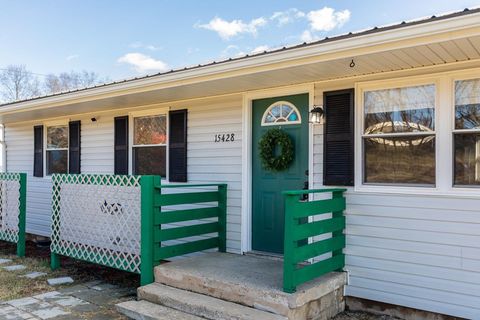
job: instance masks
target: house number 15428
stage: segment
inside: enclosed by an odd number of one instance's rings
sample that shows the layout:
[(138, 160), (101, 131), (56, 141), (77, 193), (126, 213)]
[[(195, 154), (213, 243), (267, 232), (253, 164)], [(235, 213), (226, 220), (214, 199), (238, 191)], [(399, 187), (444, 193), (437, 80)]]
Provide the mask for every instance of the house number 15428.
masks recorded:
[(221, 142), (234, 142), (235, 140), (235, 134), (233, 133), (230, 133), (226, 134), (216, 134), (214, 137), (214, 142), (218, 143)]

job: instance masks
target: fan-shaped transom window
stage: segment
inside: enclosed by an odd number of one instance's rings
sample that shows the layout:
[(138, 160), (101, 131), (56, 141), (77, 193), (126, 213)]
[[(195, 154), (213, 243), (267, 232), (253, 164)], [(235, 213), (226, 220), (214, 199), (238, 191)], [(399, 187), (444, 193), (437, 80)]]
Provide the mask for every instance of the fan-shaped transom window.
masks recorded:
[(301, 118), (300, 113), (296, 107), (291, 103), (284, 101), (280, 101), (272, 104), (265, 112), (262, 119), (262, 126), (276, 125), (280, 125), (297, 124), (301, 123)]

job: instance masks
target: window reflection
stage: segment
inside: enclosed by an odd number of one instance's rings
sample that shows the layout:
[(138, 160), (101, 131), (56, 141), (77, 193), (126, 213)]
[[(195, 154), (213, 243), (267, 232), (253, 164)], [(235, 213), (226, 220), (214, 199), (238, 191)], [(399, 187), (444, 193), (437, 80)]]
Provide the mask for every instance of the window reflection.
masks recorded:
[(480, 185), (480, 79), (474, 79), (470, 80), (455, 81), (455, 120), (454, 143), (454, 184), (461, 186), (476, 186)]
[(422, 85), (413, 87), (397, 88), (365, 92), (364, 97), (364, 183), (384, 183), (430, 185), (435, 185), (435, 85)]
[(288, 102), (277, 102), (272, 105), (266, 110), (262, 119), (262, 125), (275, 125), (276, 123), (289, 124), (296, 124), (301, 123), (298, 109), (292, 104)]

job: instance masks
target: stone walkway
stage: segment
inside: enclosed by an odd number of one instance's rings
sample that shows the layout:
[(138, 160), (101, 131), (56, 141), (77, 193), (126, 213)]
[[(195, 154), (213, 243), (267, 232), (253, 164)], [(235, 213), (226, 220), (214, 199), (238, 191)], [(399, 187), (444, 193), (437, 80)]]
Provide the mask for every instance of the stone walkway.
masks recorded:
[(76, 285), (63, 289), (20, 299), (0, 302), (0, 319), (11, 320), (32, 319), (83, 319), (96, 320), (119, 319), (127, 319), (118, 314), (114, 309), (115, 304), (123, 301), (135, 299), (136, 295), (136, 290), (131, 288), (123, 288), (99, 281), (94, 281)]

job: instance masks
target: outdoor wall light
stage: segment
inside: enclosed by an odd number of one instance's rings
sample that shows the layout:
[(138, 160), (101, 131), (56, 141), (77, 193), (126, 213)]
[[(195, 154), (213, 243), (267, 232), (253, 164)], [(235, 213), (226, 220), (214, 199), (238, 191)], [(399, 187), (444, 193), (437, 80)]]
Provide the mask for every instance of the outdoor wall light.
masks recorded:
[(324, 111), (323, 106), (313, 106), (313, 109), (310, 111), (309, 116), (309, 122), (315, 124), (321, 124), (324, 116)]

